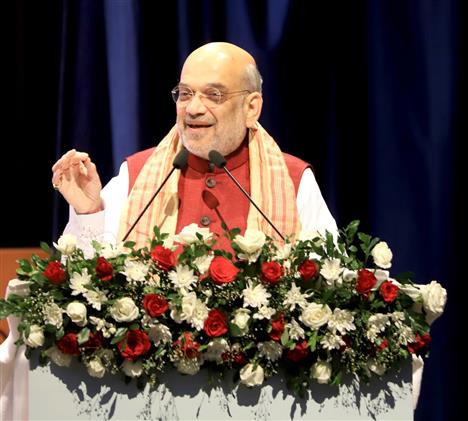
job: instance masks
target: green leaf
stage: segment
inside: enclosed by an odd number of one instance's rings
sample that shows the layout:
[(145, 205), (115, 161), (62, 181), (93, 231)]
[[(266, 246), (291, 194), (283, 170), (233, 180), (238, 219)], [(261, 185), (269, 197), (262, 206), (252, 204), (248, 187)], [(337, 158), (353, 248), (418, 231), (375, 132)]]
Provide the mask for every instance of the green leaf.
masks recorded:
[(121, 341), (125, 336), (128, 330), (126, 327), (122, 327), (118, 328), (112, 340), (111, 339), (111, 344), (115, 344)]
[(81, 329), (77, 336), (78, 342), (79, 346), (80, 345), (88, 341), (89, 339), (90, 333), (90, 329), (85, 327), (86, 328)]
[(47, 243), (43, 242), (40, 242), (40, 248), (44, 251), (49, 255), (52, 255), (53, 253), (50, 247)]
[(308, 342), (311, 352), (313, 352), (316, 350), (316, 346), (318, 333), (317, 331), (312, 331), (309, 338)]

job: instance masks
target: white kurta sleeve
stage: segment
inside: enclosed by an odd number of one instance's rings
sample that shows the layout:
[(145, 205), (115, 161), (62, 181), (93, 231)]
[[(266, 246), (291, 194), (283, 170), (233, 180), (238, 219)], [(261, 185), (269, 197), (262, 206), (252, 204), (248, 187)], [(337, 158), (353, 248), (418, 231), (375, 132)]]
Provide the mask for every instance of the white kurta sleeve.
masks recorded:
[(322, 195), (312, 170), (308, 168), (303, 173), (298, 190), (297, 199), (297, 207), (302, 226), (302, 233), (312, 233), (318, 231), (324, 235), (326, 229), (332, 233), (337, 234), (338, 231), (336, 223)]

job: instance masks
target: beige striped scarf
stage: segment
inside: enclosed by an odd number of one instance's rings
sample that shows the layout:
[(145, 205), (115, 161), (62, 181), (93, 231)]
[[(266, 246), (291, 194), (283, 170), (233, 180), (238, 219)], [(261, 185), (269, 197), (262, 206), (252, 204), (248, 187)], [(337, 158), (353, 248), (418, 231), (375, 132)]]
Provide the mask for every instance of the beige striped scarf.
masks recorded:
[[(299, 234), (301, 228), (296, 203), (296, 197), (294, 185), (289, 173), (281, 151), (271, 136), (257, 123), (256, 127), (250, 130), (249, 137), (249, 159), (251, 196), (254, 201), (271, 220), (283, 235), (290, 235)], [(138, 176), (122, 211), (120, 223), (119, 239), (123, 238), (129, 228), (172, 168), (172, 163), (182, 145), (175, 125), (168, 134), (155, 149), (141, 170)], [(152, 235), (154, 225), (158, 226), (162, 232), (174, 234), (177, 226), (178, 206), (178, 198), (177, 191), (180, 172), (176, 171), (170, 178), (133, 230), (128, 239), (136, 242), (138, 247), (143, 247)], [(279, 237), (275, 231), (255, 208), (251, 205), (248, 212), (247, 228), (260, 230), (273, 238)]]

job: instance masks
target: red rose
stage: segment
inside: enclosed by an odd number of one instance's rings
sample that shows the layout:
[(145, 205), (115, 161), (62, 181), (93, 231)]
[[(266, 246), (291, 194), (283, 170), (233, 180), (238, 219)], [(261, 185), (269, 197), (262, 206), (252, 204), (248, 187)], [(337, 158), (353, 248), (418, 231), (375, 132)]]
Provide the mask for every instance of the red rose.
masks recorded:
[(145, 294), (143, 301), (143, 305), (145, 309), (149, 316), (154, 317), (158, 317), (164, 314), (169, 308), (168, 302), (163, 296), (156, 294)]
[(399, 289), (398, 286), (389, 281), (386, 281), (381, 284), (380, 288), (380, 292), (384, 301), (388, 303), (392, 302), (397, 298)]
[(111, 263), (107, 261), (104, 257), (100, 256), (102, 257), (98, 257), (95, 270), (96, 270), (97, 277), (103, 281), (108, 281), (112, 279), (113, 275), (113, 267)]
[(56, 285), (58, 285), (65, 281), (66, 277), (66, 273), (62, 264), (58, 261), (52, 261), (50, 262), (49, 262), (46, 268), (43, 273), (46, 278), (52, 283)]
[(269, 333), (270, 338), (275, 341), (280, 341), (282, 335), (284, 331), (285, 326), (284, 315), (283, 313), (280, 313), (277, 319), (273, 320), (271, 323), (271, 329)]
[(136, 330), (131, 330), (126, 333), (124, 338), (117, 345), (119, 350), (122, 357), (128, 360), (133, 360), (147, 353), (151, 347), (151, 343), (148, 336), (146, 332), (138, 329), (134, 329)]
[(315, 261), (306, 259), (304, 262), (302, 262), (298, 269), (299, 273), (300, 273), (301, 277), (304, 281), (308, 281), (313, 278), (317, 274), (318, 270), (318, 265)]
[(188, 358), (196, 358), (199, 354), (199, 350), (200, 344), (195, 341), (193, 341), (191, 332), (184, 332), (183, 337), (173, 343), (173, 346), (177, 348)]
[(375, 277), (374, 273), (366, 269), (362, 269), (358, 271), (358, 274), (356, 288), (357, 292), (368, 297), (370, 293), (370, 291), (375, 285), (377, 281), (376, 277)]
[(60, 340), (56, 342), (56, 344), (60, 351), (64, 353), (64, 354), (75, 355), (80, 355), (80, 351), (79, 349), (77, 335), (76, 333), (72, 333), (70, 332), (63, 336)]
[(242, 353), (235, 353), (232, 357), (233, 362), (237, 365), (244, 365), (246, 362), (247, 361), (244, 354)]
[(387, 338), (385, 338), (381, 341), (380, 345), (378, 345), (377, 349), (378, 351), (382, 351), (388, 347), (389, 343)]
[(176, 263), (176, 257), (173, 251), (160, 245), (156, 245), (151, 252), (151, 257), (154, 262), (163, 270), (168, 271), (174, 267)]
[(218, 337), (223, 335), (228, 332), (228, 324), (224, 313), (217, 309), (213, 309), (209, 312), (207, 320), (205, 320), (203, 329), (206, 334), (210, 337)]
[(220, 285), (234, 281), (239, 271), (234, 265), (231, 261), (224, 257), (220, 256), (216, 256), (211, 262), (209, 269), (210, 275), (214, 283)]
[(416, 336), (416, 341), (408, 345), (407, 346), (409, 352), (412, 353), (417, 353), (421, 350), (428, 346), (431, 341), (431, 336), (427, 333), (426, 333), (422, 335), (422, 336), (418, 334)]
[(262, 280), (271, 284), (277, 284), (281, 278), (284, 274), (284, 269), (276, 260), (271, 262), (264, 262), (261, 267), (261, 276)]
[(309, 349), (307, 341), (302, 341), (301, 343), (297, 344), (293, 350), (289, 350), (287, 353), (287, 358), (292, 361), (294, 362), (298, 362), (308, 357), (309, 357), (310, 353), (310, 349)]
[(89, 336), (89, 339), (82, 345), (84, 348), (91, 349), (97, 349), (102, 348), (104, 341), (102, 333), (100, 331), (96, 333), (91, 332)]

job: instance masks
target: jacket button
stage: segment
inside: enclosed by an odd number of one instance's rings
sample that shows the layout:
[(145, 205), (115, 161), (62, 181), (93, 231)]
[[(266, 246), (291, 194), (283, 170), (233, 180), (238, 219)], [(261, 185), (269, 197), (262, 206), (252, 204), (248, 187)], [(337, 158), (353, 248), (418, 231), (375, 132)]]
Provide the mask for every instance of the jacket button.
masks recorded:
[(202, 218), (201, 216), (200, 223), (204, 226), (208, 226), (211, 222), (210, 218), (207, 216), (203, 216)]
[(212, 177), (210, 177), (205, 180), (205, 184), (210, 188), (212, 188), (216, 186), (216, 180)]

